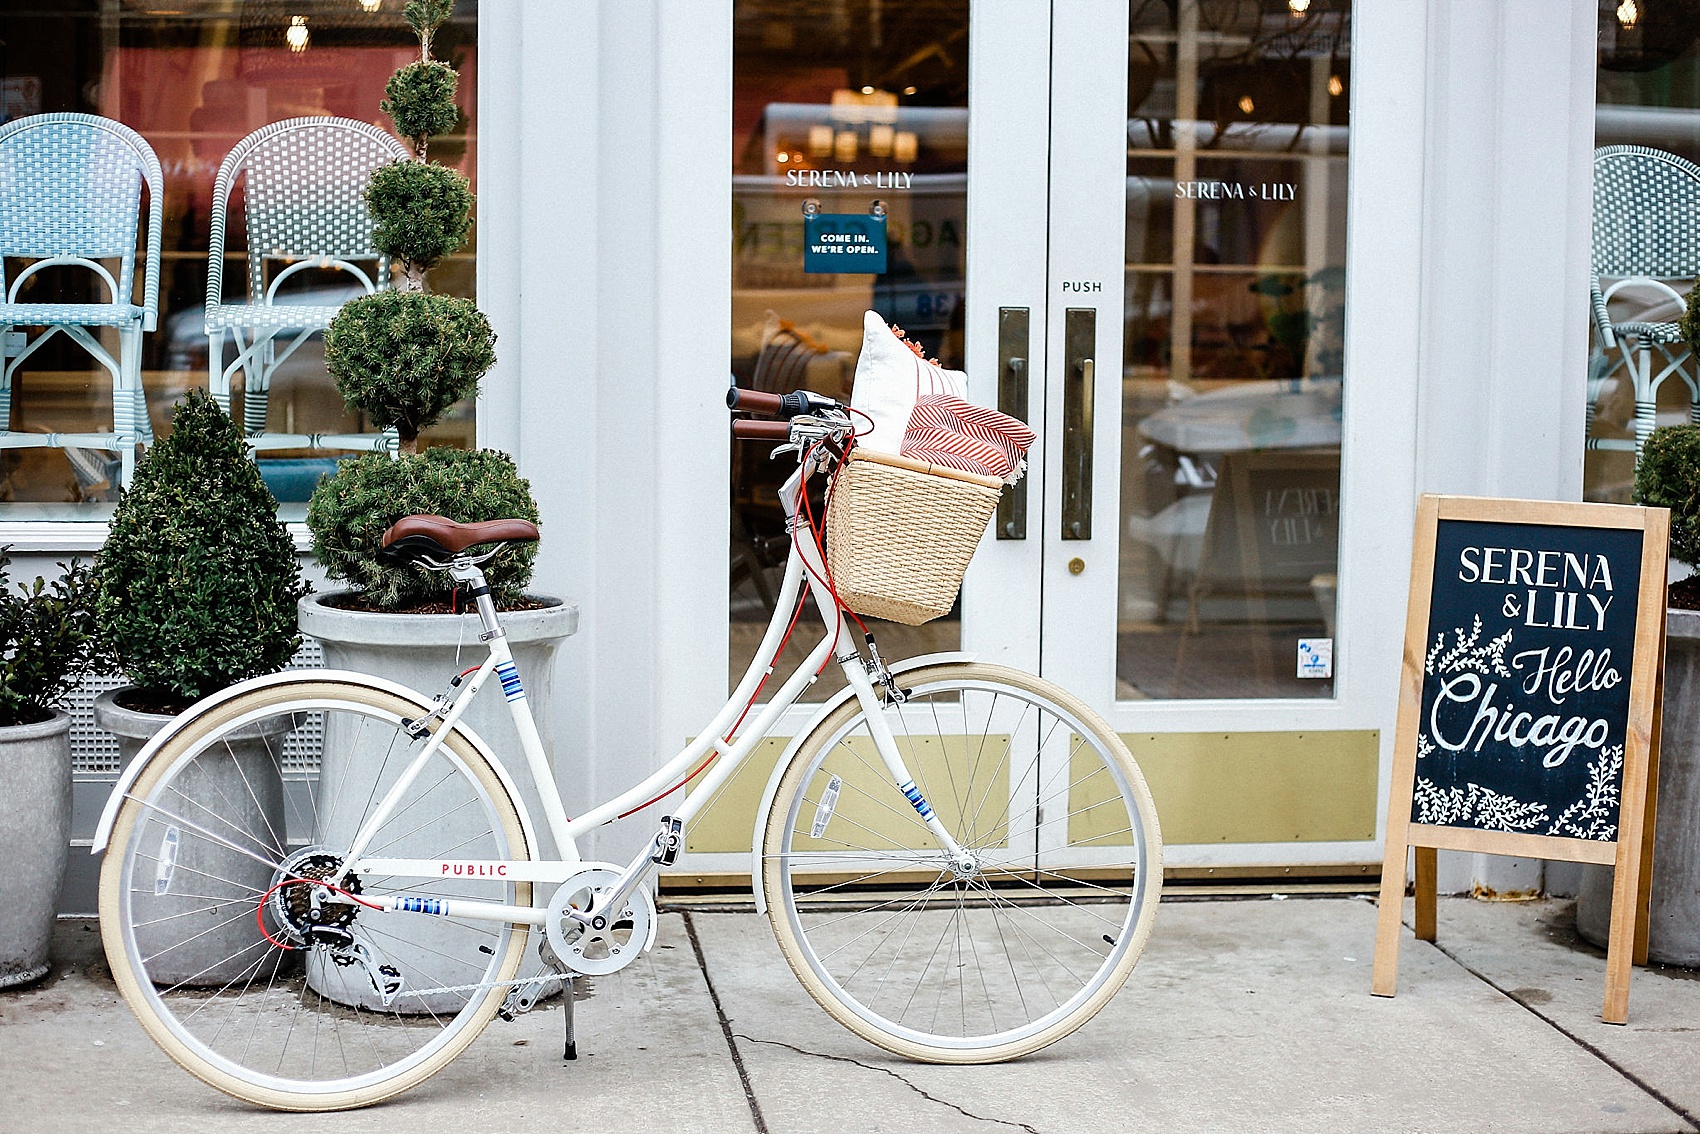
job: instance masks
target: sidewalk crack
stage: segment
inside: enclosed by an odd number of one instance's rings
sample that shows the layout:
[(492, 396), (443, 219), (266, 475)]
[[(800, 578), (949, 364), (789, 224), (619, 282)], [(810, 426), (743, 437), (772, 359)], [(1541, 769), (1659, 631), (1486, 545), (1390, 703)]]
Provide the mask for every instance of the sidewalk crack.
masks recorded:
[(810, 1051), (786, 1042), (733, 1033), (734, 1039), (780, 1047), (804, 1055), (831, 1061), (846, 1063), (868, 1070), (881, 1072), (894, 1078), (928, 1101), (954, 1110), (971, 1120), (1013, 1127), (1031, 1134), (1041, 1134), (1034, 1126), (1023, 1123), (977, 1115), (957, 1104), (933, 1095), (890, 1068), (863, 1062), (850, 1057)]
[(755, 1094), (752, 1083), (730, 1027), (730, 1023), (708, 969), (705, 955), (691, 913), (684, 912), (682, 918), (710, 997), (749, 1109), (756, 1134), (769, 1134), (765, 1118)]

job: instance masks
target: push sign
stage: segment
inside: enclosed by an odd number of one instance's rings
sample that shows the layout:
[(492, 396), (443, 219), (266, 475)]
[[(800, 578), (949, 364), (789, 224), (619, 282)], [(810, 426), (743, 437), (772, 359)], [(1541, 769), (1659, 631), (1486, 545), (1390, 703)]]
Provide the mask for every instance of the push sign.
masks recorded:
[(887, 227), (884, 215), (815, 213), (805, 215), (804, 271), (809, 274), (881, 274), (887, 270)]

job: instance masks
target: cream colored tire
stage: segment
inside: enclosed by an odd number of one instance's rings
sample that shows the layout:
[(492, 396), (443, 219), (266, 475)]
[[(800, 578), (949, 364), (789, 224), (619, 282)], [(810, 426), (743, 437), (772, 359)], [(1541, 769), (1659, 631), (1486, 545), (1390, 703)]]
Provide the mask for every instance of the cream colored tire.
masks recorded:
[[(301, 882), (261, 894), (251, 871), (271, 866), (276, 884), (283, 858), (315, 854), (302, 845), (325, 847), (321, 861), (334, 861), (333, 839), (350, 835), (418, 748), (399, 723), (420, 713), (417, 705), (379, 688), (304, 677), (233, 698), (192, 721), (149, 760), (117, 814), (101, 872), (99, 921), (115, 983), (149, 1035), (184, 1069), (235, 1098), (279, 1110), (323, 1111), (370, 1105), (413, 1087), (447, 1065), (473, 1041), (505, 999), (526, 947), (526, 927), (360, 907), (343, 928), (363, 949), (366, 962), (289, 933), (282, 919), (290, 895), (310, 892)], [(458, 728), (433, 756), (368, 849), (367, 856), (403, 858), (528, 859), (520, 817), (499, 776)], [(358, 883), (367, 894), (406, 892), (427, 899), (466, 898), (530, 906), (531, 883), (363, 878)], [(251, 935), (246, 943), (218, 948), (231, 958), (199, 969), (211, 977), (163, 976), (175, 955), (237, 927)], [(317, 779), (303, 775), (298, 749), (318, 728), (324, 750)], [(276, 819), (276, 787), (255, 787), (274, 769), (284, 783), (285, 820)], [(258, 764), (237, 742), (257, 732), (266, 737)], [(229, 818), (246, 807), (266, 816), (243, 825)], [(328, 776), (342, 784), (334, 799), (320, 797)], [(379, 984), (396, 984), (388, 1005)]]
[(854, 698), (833, 711), (800, 744), (781, 778), (763, 836), (762, 882), (767, 910), (781, 950), (801, 983), (833, 1018), (874, 1045), (928, 1063), (987, 1063), (1017, 1058), (1067, 1036), (1105, 1006), (1127, 979), (1151, 931), (1162, 878), (1161, 843), (1155, 810), (1139, 770), (1119, 737), (1080, 700), (1036, 676), (992, 665), (961, 663), (915, 669), (898, 677), (911, 699), (882, 712), (922, 800), (977, 860), (971, 869), (952, 864), (878, 756), (860, 705)]

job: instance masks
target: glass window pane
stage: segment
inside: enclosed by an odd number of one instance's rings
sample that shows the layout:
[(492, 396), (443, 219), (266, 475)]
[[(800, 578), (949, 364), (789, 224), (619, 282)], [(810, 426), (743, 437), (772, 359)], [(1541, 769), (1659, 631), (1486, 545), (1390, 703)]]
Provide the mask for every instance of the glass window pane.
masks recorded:
[[(0, 80), (0, 122), (55, 110), (97, 114), (120, 121), (143, 135), (161, 161), (164, 177), (159, 329), (142, 338), (142, 380), (154, 433), (168, 431), (172, 406), (188, 388), (208, 385), (208, 342), (204, 323), (213, 185), (222, 159), (243, 136), (270, 123), (298, 116), (337, 115), (393, 129), (379, 105), (392, 70), (418, 57), (418, 45), (402, 14), (403, 0), (249, 0), (243, 4), (190, 0), (165, 5), (138, 0), (12, 6), (5, 18), (5, 75)], [(108, 515), (118, 490), (110, 449), (46, 447), (0, 449), (0, 519), (50, 518), (87, 519)], [(12, 386), (9, 429), (21, 433), (108, 432), (113, 422), (112, 379), (89, 355), (61, 335), (22, 362)], [(280, 362), (270, 385), (264, 430), (294, 434), (368, 432), (372, 427), (348, 412), (325, 371), (320, 335), (314, 334)], [(430, 157), (476, 178), (477, 0), (460, 0), (452, 22), (438, 33), (433, 52), (458, 67), (461, 121), (449, 136), (432, 141)], [(260, 463), (287, 519), (300, 519), (318, 473), (340, 454), (330, 449), (303, 448), (263, 451)], [(344, 272), (314, 268), (294, 273), (279, 287), (279, 302), (339, 303), (360, 290)], [(232, 196), (224, 252), (225, 302), (248, 302), (249, 284), (241, 186)], [(90, 276), (73, 268), (52, 268), (30, 277), (17, 298), (28, 301), (98, 302)], [(470, 243), (431, 272), (432, 290), (471, 297), (476, 252)], [(468, 399), (424, 435), (426, 444), (474, 445), (473, 403)], [(234, 412), (240, 421), (248, 398), (241, 373), (234, 378)], [(268, 258), (265, 287), (293, 262)], [(6, 258), (7, 280), (29, 262)], [(116, 356), (117, 336), (101, 332), (100, 341)], [(224, 361), (236, 359), (227, 338)]]
[[(1700, 9), (1672, 0), (1598, 0), (1595, 146), (1637, 145), (1700, 163)], [(1590, 319), (1588, 448), (1584, 461), (1584, 500), (1630, 504), (1633, 495), (1637, 390), (1632, 367), (1638, 364), (1638, 337), (1621, 337), (1619, 347), (1607, 351), (1594, 320)], [(1681, 297), (1693, 286), (1700, 250), (1671, 243), (1681, 274), (1664, 276), (1669, 265), (1638, 265), (1611, 254), (1602, 259), (1599, 239), (1595, 241), (1595, 262), (1602, 293), (1611, 295), (1608, 308), (1612, 322), (1672, 323), (1684, 312)], [(1682, 343), (1649, 343), (1648, 372), (1654, 425), (1683, 424), (1700, 417), (1689, 383), (1696, 380), (1695, 363)], [(1632, 190), (1639, 174), (1626, 168), (1612, 204), (1635, 211), (1649, 199)], [(1611, 224), (1611, 217), (1595, 217), (1596, 231)]]
[[(863, 312), (873, 309), (948, 368), (962, 369), (966, 202), (968, 3), (964, 0), (819, 7), (780, 0), (738, 0), (734, 7), (733, 266), (731, 379), (742, 387), (784, 393), (801, 387), (848, 401), (861, 345)], [(795, 462), (767, 460), (771, 446), (735, 441), (731, 465), (730, 630), (729, 686), (736, 684), (761, 641), (783, 571), (788, 546), (776, 490)], [(876, 199), (888, 208), (888, 264), (884, 274), (813, 274), (803, 271), (803, 204), (816, 199), (823, 213), (866, 214)], [(961, 619), (955, 612), (920, 627), (869, 621), (888, 658), (959, 648)], [(777, 670), (783, 677), (818, 642), (812, 603)], [(831, 665), (803, 699), (824, 700), (844, 684)]]
[(1332, 697), (1331, 658), (1338, 546), (1350, 23), (1349, 4), (1336, 0), (1132, 0), (1130, 33), (1121, 556), (1118, 619), (1118, 695), (1122, 698)]

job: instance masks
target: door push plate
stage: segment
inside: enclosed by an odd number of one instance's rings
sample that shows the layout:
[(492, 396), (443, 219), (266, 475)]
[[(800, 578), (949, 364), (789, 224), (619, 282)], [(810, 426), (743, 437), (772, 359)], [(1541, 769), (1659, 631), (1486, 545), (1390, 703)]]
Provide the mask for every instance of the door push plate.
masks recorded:
[[(1029, 308), (1005, 307), (999, 309), (998, 370), (998, 408), (1000, 412), (1026, 422), (1028, 417), (1030, 317)], [(1027, 478), (1006, 486), (999, 501), (995, 525), (996, 539), (1024, 540), (1026, 536), (1027, 512)]]
[(1062, 417), (1062, 469), (1061, 538), (1065, 540), (1089, 540), (1092, 535), (1093, 413), (1095, 377), (1096, 308), (1070, 308), (1065, 311)]

